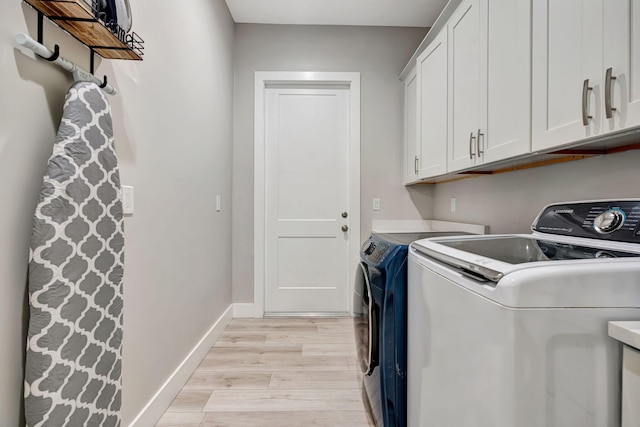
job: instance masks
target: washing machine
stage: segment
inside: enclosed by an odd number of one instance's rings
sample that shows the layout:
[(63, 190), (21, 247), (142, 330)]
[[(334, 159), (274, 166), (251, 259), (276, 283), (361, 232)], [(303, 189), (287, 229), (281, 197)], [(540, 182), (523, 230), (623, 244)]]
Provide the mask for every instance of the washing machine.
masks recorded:
[(360, 254), (361, 259), (355, 281), (353, 316), (358, 360), (364, 376), (363, 397), (377, 426), (394, 427), (406, 427), (407, 378), (406, 374), (407, 354), (407, 298), (406, 294), (407, 278), (407, 259), (408, 245), (416, 240), (434, 237), (467, 234), (462, 232), (425, 232), (421, 233), (373, 233), (362, 246)]
[(626, 199), (559, 203), (545, 207), (534, 221), (531, 234), (467, 236), (421, 240), (411, 244), (408, 261), (408, 425), (419, 427), (459, 426), (464, 427), (611, 427), (620, 425), (621, 345), (607, 334), (608, 321), (640, 319), (640, 200)]

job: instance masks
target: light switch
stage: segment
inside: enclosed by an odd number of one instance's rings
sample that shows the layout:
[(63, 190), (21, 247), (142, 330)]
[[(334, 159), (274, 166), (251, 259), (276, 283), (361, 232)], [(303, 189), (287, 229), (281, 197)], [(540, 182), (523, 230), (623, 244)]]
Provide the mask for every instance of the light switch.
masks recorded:
[(218, 195), (216, 197), (216, 211), (219, 212), (221, 211), (221, 197), (222, 196)]
[(134, 211), (134, 187), (122, 185), (122, 195), (123, 215), (133, 215)]
[(451, 205), (451, 212), (456, 212), (456, 197), (451, 197), (450, 201)]
[(381, 200), (378, 198), (374, 198), (373, 201), (373, 210), (375, 211), (379, 211), (381, 208)]

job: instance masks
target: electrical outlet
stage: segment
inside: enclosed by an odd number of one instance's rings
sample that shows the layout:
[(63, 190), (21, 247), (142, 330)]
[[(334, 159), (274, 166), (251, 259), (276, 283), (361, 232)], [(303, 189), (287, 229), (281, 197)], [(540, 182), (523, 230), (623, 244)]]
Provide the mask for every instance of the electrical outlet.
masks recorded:
[(133, 215), (134, 211), (134, 187), (122, 185), (122, 195), (123, 215)]

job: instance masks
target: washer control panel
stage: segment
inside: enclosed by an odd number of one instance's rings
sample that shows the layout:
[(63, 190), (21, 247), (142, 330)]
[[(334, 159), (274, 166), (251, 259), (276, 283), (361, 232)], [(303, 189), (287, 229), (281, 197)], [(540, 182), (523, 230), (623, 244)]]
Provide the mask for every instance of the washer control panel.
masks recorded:
[(603, 200), (599, 201), (562, 203), (546, 206), (533, 223), (532, 230), (545, 233), (578, 237), (596, 238), (598, 239), (625, 242), (640, 243), (640, 200)]
[(389, 248), (389, 244), (376, 239), (370, 237), (368, 241), (364, 245), (361, 250), (362, 254), (362, 259), (366, 259), (374, 264), (378, 264), (382, 262)]

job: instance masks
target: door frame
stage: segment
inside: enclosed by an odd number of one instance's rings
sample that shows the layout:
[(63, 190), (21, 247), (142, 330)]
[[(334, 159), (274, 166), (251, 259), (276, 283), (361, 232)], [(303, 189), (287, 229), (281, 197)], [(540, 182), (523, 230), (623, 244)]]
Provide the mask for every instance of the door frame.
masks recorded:
[(316, 87), (344, 85), (349, 87), (350, 142), (349, 157), (350, 170), (349, 183), (349, 210), (351, 217), (351, 224), (349, 248), (349, 308), (353, 303), (353, 281), (359, 259), (360, 239), (360, 72), (255, 72), (254, 97), (254, 262), (254, 317), (261, 319), (264, 315), (265, 293), (266, 197), (265, 180), (266, 176), (265, 163), (266, 158), (265, 145), (265, 90), (268, 85), (283, 85), (310, 84)]

